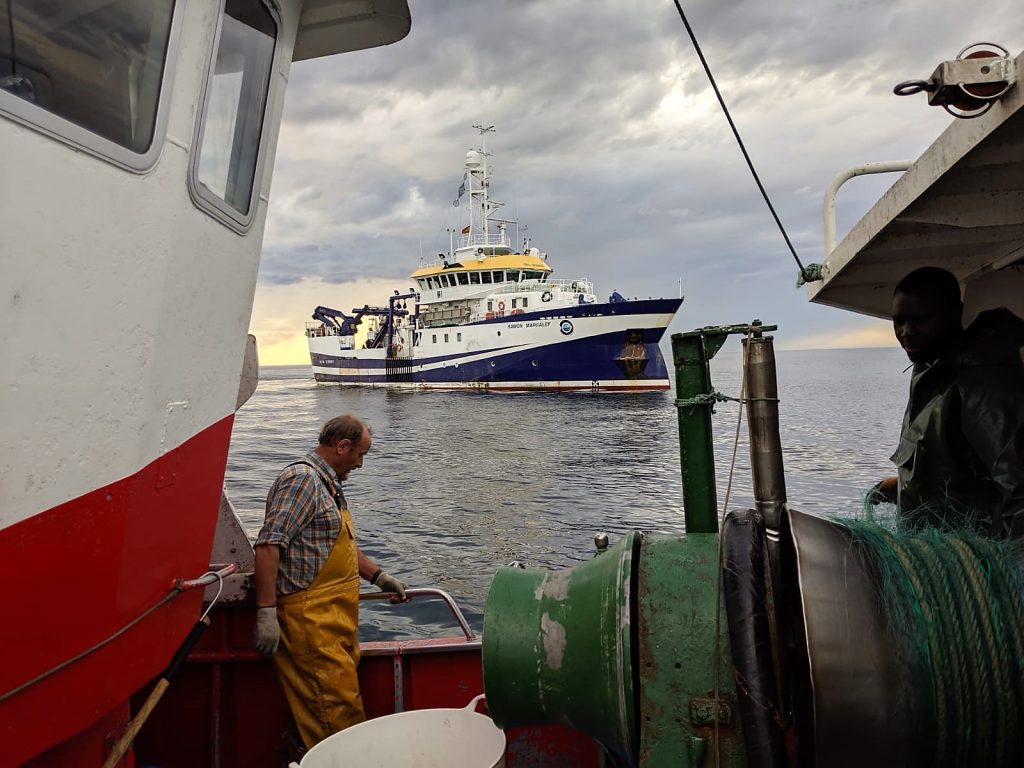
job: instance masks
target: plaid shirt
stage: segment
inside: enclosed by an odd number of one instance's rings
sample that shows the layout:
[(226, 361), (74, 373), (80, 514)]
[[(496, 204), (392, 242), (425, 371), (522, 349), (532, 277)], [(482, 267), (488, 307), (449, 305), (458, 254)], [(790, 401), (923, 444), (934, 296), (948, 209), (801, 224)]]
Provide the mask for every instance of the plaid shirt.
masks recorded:
[(347, 507), (336, 473), (314, 450), (301, 459), (315, 466), (316, 470), (305, 464), (296, 464), (286, 467), (279, 475), (268, 494), (265, 521), (256, 540), (255, 545), (276, 545), (282, 550), (276, 586), (278, 595), (285, 595), (307, 588), (312, 583), (330, 555), (340, 532), (341, 518), (339, 510)]

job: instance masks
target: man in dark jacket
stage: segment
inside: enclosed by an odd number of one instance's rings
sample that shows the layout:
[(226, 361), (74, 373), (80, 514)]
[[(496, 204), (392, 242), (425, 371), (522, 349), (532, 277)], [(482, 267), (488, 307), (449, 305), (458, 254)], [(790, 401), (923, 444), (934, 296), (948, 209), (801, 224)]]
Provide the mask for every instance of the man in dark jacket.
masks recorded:
[(892, 306), (894, 332), (914, 367), (899, 447), (891, 458), (898, 468), (898, 478), (888, 478), (875, 487), (878, 498), (895, 496), (902, 519), (912, 527), (933, 526), (954, 529), (969, 527), (996, 538), (1024, 536), (1024, 321), (1004, 308), (983, 312), (965, 331), (962, 327), (962, 307), (959, 285), (953, 274), (932, 266), (910, 272), (895, 288)]

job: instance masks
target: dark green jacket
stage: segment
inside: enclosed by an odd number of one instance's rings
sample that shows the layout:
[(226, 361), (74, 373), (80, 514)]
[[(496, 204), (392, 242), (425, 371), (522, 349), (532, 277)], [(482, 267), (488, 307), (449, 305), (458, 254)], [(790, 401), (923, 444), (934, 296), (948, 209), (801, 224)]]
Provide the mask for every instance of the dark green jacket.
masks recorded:
[(891, 458), (899, 470), (899, 512), (912, 527), (931, 525), (953, 529), (969, 527), (998, 538), (1024, 536), (1024, 322), (1006, 309), (984, 311), (965, 331), (955, 350), (931, 364), (915, 364), (899, 447)]

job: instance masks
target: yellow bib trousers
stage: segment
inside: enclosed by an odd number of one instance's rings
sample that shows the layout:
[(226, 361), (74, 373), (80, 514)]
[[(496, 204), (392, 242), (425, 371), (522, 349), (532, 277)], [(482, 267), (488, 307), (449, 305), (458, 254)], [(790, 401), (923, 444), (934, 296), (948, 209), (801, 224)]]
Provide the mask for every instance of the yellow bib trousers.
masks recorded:
[(326, 562), (309, 588), (278, 598), (277, 615), (281, 631), (280, 642), (274, 661), (289, 707), (303, 742), (310, 748), (331, 734), (366, 720), (358, 687), (357, 668), (360, 655), (358, 643), (358, 604), (359, 580), (356, 542), (350, 512), (342, 508), (340, 534)]

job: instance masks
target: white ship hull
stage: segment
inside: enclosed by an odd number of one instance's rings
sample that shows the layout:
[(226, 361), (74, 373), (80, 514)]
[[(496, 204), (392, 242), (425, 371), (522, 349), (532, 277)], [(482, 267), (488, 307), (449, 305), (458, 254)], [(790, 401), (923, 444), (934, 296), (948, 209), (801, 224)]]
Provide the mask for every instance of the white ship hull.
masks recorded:
[(670, 383), (659, 343), (682, 299), (655, 299), (554, 308), (472, 323), (420, 329), (398, 328), (389, 355), (387, 346), (371, 349), (343, 349), (345, 337), (326, 335), (308, 337), (314, 376), (319, 383), (421, 389), (479, 389), (509, 391), (549, 390), (644, 391), (669, 389)]

